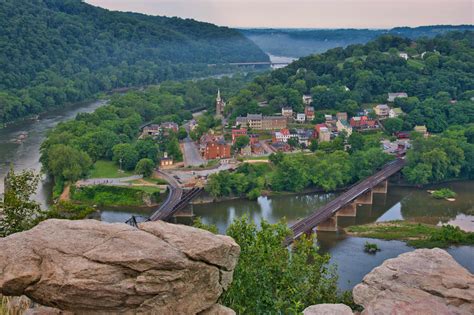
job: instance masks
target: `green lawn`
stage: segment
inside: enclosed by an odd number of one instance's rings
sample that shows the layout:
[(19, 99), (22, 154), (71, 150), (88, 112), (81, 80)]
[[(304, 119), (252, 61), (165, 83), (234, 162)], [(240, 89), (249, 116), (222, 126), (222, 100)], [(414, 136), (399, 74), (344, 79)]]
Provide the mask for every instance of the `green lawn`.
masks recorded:
[(93, 166), (93, 167), (90, 172), (89, 177), (90, 178), (114, 178), (127, 177), (133, 175), (134, 175), (133, 172), (126, 171), (122, 172), (119, 172), (119, 168), (118, 167), (115, 163), (111, 161), (99, 160)]
[(428, 248), (439, 247), (444, 248), (453, 245), (474, 245), (474, 233), (462, 231), (458, 227), (454, 227), (449, 225), (440, 227), (432, 225), (403, 221), (389, 221), (358, 226), (353, 226), (346, 228), (346, 231), (353, 235), (362, 237), (375, 238), (389, 240), (399, 240), (404, 241), (410, 246), (421, 248)]
[(410, 59), (407, 61), (408, 65), (409, 65), (421, 70), (425, 67), (424, 63), (422, 61), (413, 59)]

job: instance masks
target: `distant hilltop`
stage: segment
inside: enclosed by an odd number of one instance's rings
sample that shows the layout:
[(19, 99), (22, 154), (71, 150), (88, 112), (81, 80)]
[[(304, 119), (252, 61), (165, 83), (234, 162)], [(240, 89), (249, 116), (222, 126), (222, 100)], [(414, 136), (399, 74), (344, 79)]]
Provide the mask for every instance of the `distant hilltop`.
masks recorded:
[(457, 31), (474, 30), (474, 25), (432, 25), (434, 26), (406, 27), (398, 27), (390, 29), (315, 29), (261, 28), (241, 29), (240, 32), (253, 41), (263, 50), (268, 53), (276, 56), (295, 57), (301, 57), (316, 53), (322, 53), (330, 49), (337, 47), (345, 47), (352, 44), (364, 44), (374, 39), (379, 36), (387, 33), (413, 39), (421, 37), (432, 37), (450, 31)]

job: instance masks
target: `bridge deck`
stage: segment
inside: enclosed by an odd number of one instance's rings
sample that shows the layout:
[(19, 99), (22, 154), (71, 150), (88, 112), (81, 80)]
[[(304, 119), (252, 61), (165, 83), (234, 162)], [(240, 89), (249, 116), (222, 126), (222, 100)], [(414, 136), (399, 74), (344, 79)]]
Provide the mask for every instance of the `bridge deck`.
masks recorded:
[(345, 205), (351, 202), (361, 195), (370, 190), (379, 184), (402, 169), (405, 164), (404, 159), (398, 159), (388, 163), (379, 171), (375, 174), (365, 179), (354, 185), (348, 190), (324, 206), (318, 209), (310, 215), (294, 224), (290, 228), (293, 232), (293, 237), (286, 239), (286, 246), (305, 233), (309, 233), (319, 224), (330, 218)]

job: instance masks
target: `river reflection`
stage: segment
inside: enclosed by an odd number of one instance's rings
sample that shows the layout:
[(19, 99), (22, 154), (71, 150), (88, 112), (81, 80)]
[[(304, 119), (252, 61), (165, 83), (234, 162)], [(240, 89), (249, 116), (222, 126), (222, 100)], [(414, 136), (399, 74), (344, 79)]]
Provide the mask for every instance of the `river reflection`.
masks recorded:
[[(357, 206), (357, 217), (338, 217), (338, 223), (340, 227), (392, 220), (407, 220), (432, 224), (446, 223), (455, 224), (468, 230), (474, 228), (473, 206), (474, 202), (474, 181), (461, 181), (428, 188), (449, 187), (457, 193), (456, 201), (452, 202), (432, 198), (425, 189), (420, 189), (408, 187), (389, 186), (388, 194), (374, 194), (373, 204)], [(246, 215), (258, 225), (264, 219), (272, 224), (283, 218), (290, 224), (306, 216), (316, 209), (333, 199), (338, 194), (309, 194), (307, 195), (284, 195), (268, 197), (261, 197), (256, 201), (241, 199), (192, 206), (195, 215), (201, 217), (204, 223), (217, 225), (220, 233), (224, 234), (227, 228), (235, 218)], [(414, 250), (403, 242), (378, 240), (370, 239), (370, 242), (377, 243), (382, 250), (374, 255), (368, 254), (363, 251), (364, 243), (369, 239), (356, 237), (350, 237), (341, 230), (337, 232), (319, 232), (317, 241), (321, 251), (331, 255), (331, 261), (337, 265), (339, 277), (339, 288), (343, 290), (349, 290), (356, 284), (362, 281), (363, 276), (387, 259), (395, 257), (402, 253)], [(459, 263), (474, 273), (474, 248), (469, 246), (460, 246), (447, 249)], [(145, 210), (113, 210), (109, 209), (101, 212), (101, 219), (108, 222), (123, 222), (133, 215), (145, 216), (151, 214)], [(180, 218), (177, 222), (188, 224), (192, 221), (188, 218)]]

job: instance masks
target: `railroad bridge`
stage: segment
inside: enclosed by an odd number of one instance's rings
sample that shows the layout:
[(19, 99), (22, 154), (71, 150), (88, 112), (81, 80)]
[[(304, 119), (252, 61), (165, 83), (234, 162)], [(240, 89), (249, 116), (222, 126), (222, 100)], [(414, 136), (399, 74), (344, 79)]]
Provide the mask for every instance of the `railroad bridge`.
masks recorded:
[(204, 190), (196, 187), (191, 189), (186, 190), (181, 188), (177, 180), (165, 172), (157, 171), (161, 176), (167, 180), (169, 184), (168, 189), (169, 192), (167, 198), (153, 213), (149, 218), (141, 218), (133, 216), (125, 222), (133, 226), (137, 226), (138, 222), (143, 221), (154, 221), (161, 220), (165, 221), (170, 219), (175, 216), (179, 215), (181, 210), (183, 210), (189, 203)]
[(346, 191), (336, 198), (314, 212), (307, 217), (300, 220), (290, 227), (294, 235), (286, 239), (285, 245), (289, 245), (304, 234), (311, 234), (314, 230), (321, 231), (337, 231), (338, 227), (337, 222), (337, 217), (348, 216), (356, 217), (358, 204), (373, 204), (373, 193), (387, 193), (388, 185), (388, 178), (401, 170), (405, 164), (405, 160), (400, 158), (386, 164), (383, 168), (373, 175), (359, 182), (352, 186)]

